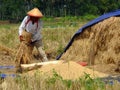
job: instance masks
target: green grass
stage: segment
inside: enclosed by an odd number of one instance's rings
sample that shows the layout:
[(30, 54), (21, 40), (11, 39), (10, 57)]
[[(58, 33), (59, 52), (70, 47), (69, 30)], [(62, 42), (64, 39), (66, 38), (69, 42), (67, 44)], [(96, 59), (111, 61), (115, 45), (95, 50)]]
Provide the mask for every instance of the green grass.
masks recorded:
[(18, 25), (10, 24), (12, 25), (0, 25), (0, 35), (1, 33), (0, 38), (0, 44), (4, 45), (11, 48), (15, 48), (17, 46), (15, 45), (19, 43), (18, 38)]
[(113, 84), (109, 83), (105, 84), (105, 82), (103, 82), (100, 78), (92, 79), (89, 74), (86, 74), (85, 72), (84, 76), (77, 79), (76, 80), (64, 79), (54, 70), (52, 71), (52, 75), (48, 75), (47, 73), (43, 73), (43, 72), (36, 71), (34, 75), (29, 75), (28, 77), (28, 74), (14, 78), (7, 78), (6, 80), (8, 88), (7, 90), (119, 90), (120, 86), (119, 86), (120, 84), (117, 82), (115, 80)]

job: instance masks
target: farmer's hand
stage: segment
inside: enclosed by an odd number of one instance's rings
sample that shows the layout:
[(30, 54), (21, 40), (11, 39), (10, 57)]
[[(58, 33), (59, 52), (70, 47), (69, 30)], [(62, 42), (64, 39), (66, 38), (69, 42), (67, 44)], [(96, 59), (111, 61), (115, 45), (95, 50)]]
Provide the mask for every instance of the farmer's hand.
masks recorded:
[(19, 36), (20, 42), (24, 41), (23, 38), (23, 36), (21, 35)]

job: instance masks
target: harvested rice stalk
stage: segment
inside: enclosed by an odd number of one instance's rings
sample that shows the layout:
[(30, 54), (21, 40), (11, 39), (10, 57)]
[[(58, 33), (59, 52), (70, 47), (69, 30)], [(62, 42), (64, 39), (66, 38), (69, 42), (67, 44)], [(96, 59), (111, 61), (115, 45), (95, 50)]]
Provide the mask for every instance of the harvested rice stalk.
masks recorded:
[(32, 57), (33, 46), (30, 44), (31, 38), (31, 33), (29, 33), (25, 31), (24, 30), (22, 34), (24, 42), (23, 40), (20, 44), (20, 46), (17, 53), (16, 54), (15, 60), (17, 68), (18, 66), (19, 68), (20, 64), (26, 64), (30, 63), (33, 58)]
[(115, 71), (120, 73), (120, 61), (118, 61), (117, 65), (117, 69), (116, 67)]
[(14, 55), (16, 51), (3, 45), (0, 45), (0, 50), (5, 51), (9, 54)]
[(88, 55), (89, 55), (88, 58), (88, 64), (90, 65), (94, 65), (95, 61), (94, 62), (95, 58), (95, 51), (94, 44), (95, 46), (94, 39), (94, 33), (92, 33), (90, 37), (90, 44), (91, 42), (90, 47), (91, 47), (89, 52)]
[(30, 63), (30, 62), (32, 59), (32, 53), (33, 47), (24, 43), (25, 42), (21, 42), (20, 46), (15, 58), (15, 62), (19, 64), (25, 64)]

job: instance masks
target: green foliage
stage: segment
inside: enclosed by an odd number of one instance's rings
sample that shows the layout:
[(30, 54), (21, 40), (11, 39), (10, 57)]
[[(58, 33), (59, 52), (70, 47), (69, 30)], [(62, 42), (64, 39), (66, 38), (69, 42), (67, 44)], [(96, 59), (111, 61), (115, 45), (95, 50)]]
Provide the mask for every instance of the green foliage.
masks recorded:
[(51, 84), (56, 84), (54, 83), (58, 80), (63, 80), (63, 79), (53, 68), (53, 76), (48, 78), (49, 79), (45, 82), (50, 85)]
[(72, 85), (73, 81), (71, 80), (63, 80), (63, 82), (67, 88), (70, 88)]
[(28, 90), (29, 87), (27, 78), (25, 76), (23, 77), (18, 77), (14, 79), (16, 79), (16, 83), (19, 84), (19, 85), (21, 89), (22, 90)]
[(99, 16), (95, 15), (88, 14), (83, 16), (80, 18), (83, 20), (85, 20), (89, 21), (94, 19)]
[[(20, 88), (20, 90), (31, 90), (36, 89), (36, 90), (40, 89), (45, 90), (62, 90), (60, 89), (65, 90), (105, 90), (105, 85), (99, 78), (93, 79), (91, 78), (89, 74), (85, 73), (83, 77), (81, 77), (78, 79), (77, 80), (63, 79), (63, 77), (58, 74), (55, 70), (54, 68), (52, 72), (52, 75), (48, 76), (50, 75), (47, 75), (47, 73), (42, 74), (42, 72), (38, 72), (33, 76), (35, 77), (27, 76), (22, 76), (15, 78), (16, 85), (17, 83)], [(33, 84), (34, 85), (30, 85), (31, 81)], [(42, 88), (43, 86), (44, 88), (44, 89)]]
[(93, 79), (91, 78), (89, 74), (85, 73), (83, 74), (85, 74), (84, 77), (80, 78), (79, 79), (79, 80), (81, 84), (81, 86), (84, 86), (85, 90), (96, 90), (100, 89), (101, 90), (105, 90), (105, 86), (104, 82), (100, 79), (99, 78)]
[(45, 17), (58, 17), (75, 16), (82, 16), (88, 14), (96, 15), (100, 15), (106, 13), (120, 8), (120, 1), (118, 0), (94, 0), (96, 1), (92, 0), (63, 0), (65, 1), (61, 0), (16, 0), (18, 1), (14, 0), (1, 0), (0, 3), (0, 14), (1, 12), (0, 19), (3, 20), (22, 20), (24, 16), (25, 16), (28, 11), (35, 7), (38, 7), (41, 11)]
[(62, 44), (60, 44), (57, 50), (58, 55), (59, 54), (63, 52), (64, 48)]
[(67, 80), (63, 79), (53, 68), (53, 73), (52, 77), (49, 77), (46, 82), (49, 86), (51, 85), (55, 85), (57, 81), (59, 81), (63, 83), (67, 88), (70, 88), (72, 86), (72, 82), (74, 81), (70, 80)]

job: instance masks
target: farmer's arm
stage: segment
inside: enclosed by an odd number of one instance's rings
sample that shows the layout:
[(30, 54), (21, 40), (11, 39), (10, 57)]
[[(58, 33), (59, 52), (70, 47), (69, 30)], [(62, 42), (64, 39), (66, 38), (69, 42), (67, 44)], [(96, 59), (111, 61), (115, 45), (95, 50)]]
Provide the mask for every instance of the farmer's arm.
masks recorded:
[(19, 36), (23, 35), (22, 34), (22, 32), (25, 28), (25, 24), (27, 20), (27, 15), (23, 20), (19, 28)]

